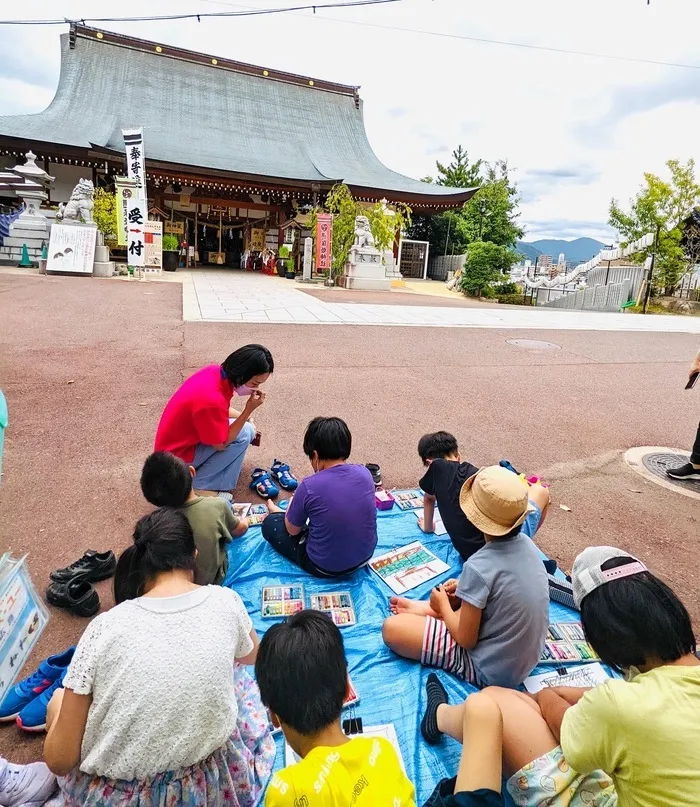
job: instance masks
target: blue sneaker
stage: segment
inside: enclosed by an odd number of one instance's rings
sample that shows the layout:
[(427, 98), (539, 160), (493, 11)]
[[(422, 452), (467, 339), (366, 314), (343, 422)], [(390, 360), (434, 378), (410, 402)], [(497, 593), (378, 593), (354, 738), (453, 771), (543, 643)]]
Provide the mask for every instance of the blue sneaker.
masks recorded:
[(8, 691), (0, 704), (0, 722), (14, 721), (23, 709), (53, 685), (56, 680), (63, 675), (73, 657), (75, 647), (72, 647), (62, 653), (49, 657), (43, 661), (37, 671), (13, 687)]
[(37, 697), (24, 707), (16, 718), (16, 723), (18, 727), (28, 732), (40, 732), (45, 730), (46, 726), (47, 707), (55, 691), (63, 687), (63, 681), (68, 668), (65, 668), (57, 679)]

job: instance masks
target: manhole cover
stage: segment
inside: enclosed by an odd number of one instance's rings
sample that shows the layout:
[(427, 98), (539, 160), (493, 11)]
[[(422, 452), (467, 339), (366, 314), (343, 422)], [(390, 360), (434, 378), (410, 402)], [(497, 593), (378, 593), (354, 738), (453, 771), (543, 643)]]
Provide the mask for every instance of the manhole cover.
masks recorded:
[(511, 345), (528, 350), (556, 350), (561, 349), (559, 345), (544, 341), (524, 339), (509, 339), (505, 341)]
[(692, 490), (700, 493), (700, 480), (677, 480), (667, 476), (666, 472), (669, 468), (680, 467), (688, 462), (688, 456), (680, 454), (659, 452), (657, 453), (650, 453), (643, 456), (642, 461), (644, 467), (656, 476), (661, 478), (671, 484), (687, 490)]

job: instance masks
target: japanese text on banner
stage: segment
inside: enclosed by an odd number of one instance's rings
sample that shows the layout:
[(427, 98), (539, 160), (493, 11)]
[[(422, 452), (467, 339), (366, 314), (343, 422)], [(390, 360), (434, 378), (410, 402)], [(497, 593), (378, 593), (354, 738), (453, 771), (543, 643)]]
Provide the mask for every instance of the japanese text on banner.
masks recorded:
[(143, 136), (143, 130), (140, 128), (136, 129), (126, 129), (122, 130), (125, 146), (126, 158), (127, 176), (137, 181), (139, 189), (139, 194), (145, 198), (146, 194), (145, 159)]
[(145, 233), (147, 217), (147, 203), (142, 199), (132, 197), (127, 200), (127, 264), (137, 267), (143, 267), (146, 262), (146, 240)]
[(331, 268), (332, 240), (332, 218), (331, 214), (318, 214), (317, 221), (316, 246), (316, 270), (327, 270)]

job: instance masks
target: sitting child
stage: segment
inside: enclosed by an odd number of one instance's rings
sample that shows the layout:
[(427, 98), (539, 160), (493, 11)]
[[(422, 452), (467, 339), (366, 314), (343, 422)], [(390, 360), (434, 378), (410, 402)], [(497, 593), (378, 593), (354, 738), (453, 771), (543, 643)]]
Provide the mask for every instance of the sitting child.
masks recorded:
[[(461, 461), (457, 440), (452, 434), (443, 431), (423, 435), (418, 444), (418, 452), (422, 462), (428, 469), (418, 484), (424, 493), (424, 518), (418, 521), (420, 529), (427, 533), (434, 532), (434, 509), (437, 504), (443, 522), (454, 547), (464, 561), (484, 546), (484, 535), (469, 519), (460, 506), (460, 495), (466, 480), (478, 472), (478, 468), (470, 463)], [(530, 500), (537, 506), (528, 517), (522, 531), (532, 538), (544, 519), (549, 496), (542, 486), (535, 485), (530, 488)]]
[(528, 501), (528, 485), (512, 472), (498, 466), (483, 469), (466, 481), (461, 492), (461, 506), (470, 522), (484, 533), (486, 544), (465, 563), (460, 578), (435, 587), (427, 603), (399, 597), (391, 597), (392, 615), (383, 624), (383, 637), (386, 644), (399, 655), (418, 660), (427, 665), (440, 667), (477, 686), (494, 685), (517, 687), (536, 665), (543, 649), (549, 621), (549, 591), (547, 575), (537, 548), (522, 528), (533, 505)]
[(285, 512), (269, 501), (270, 514), (262, 523), (262, 535), (276, 551), (313, 575), (323, 577), (341, 576), (352, 573), (369, 560), (376, 548), (377, 538), (375, 487), (370, 471), (364, 466), (346, 463), (351, 451), (351, 434), (345, 422), (337, 417), (317, 417), (309, 423), (305, 434), (303, 448), (311, 463), (315, 475), (304, 478)]
[(155, 452), (148, 457), (143, 467), (141, 478), (141, 489), (147, 501), (157, 507), (167, 506), (181, 509), (187, 518), (193, 531), (197, 550), (196, 563), (196, 582), (201, 585), (224, 583), (228, 566), (228, 558), (226, 546), (234, 537), (241, 537), (247, 530), (247, 520), (236, 517), (227, 503), (222, 498), (198, 496), (193, 490), (192, 480), (196, 470), (170, 452)]
[(310, 805), (406, 807), (414, 807), (414, 788), (403, 772), (393, 746), (383, 738), (346, 737), (341, 728), (341, 711), (348, 689), (347, 663), (340, 631), (325, 614), (311, 610), (301, 612), (270, 628), (260, 643), (255, 670), (262, 700), (271, 712), (273, 723), (282, 728), (286, 741), (301, 759), (299, 763), (283, 769), (273, 777), (266, 794), (265, 807), (292, 807), (296, 805)]

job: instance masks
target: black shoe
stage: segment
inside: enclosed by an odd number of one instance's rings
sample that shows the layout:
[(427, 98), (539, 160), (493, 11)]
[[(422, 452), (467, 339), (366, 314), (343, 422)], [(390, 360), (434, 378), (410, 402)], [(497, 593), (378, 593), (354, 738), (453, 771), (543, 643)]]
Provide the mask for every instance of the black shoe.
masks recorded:
[(79, 576), (65, 583), (52, 582), (47, 589), (46, 594), (47, 601), (54, 606), (64, 608), (79, 616), (86, 617), (91, 617), (99, 611), (100, 605), (99, 596), (93, 586), (86, 578)]
[(674, 479), (686, 481), (687, 480), (696, 480), (700, 481), (700, 469), (694, 467), (690, 462), (680, 467), (676, 468), (667, 469), (666, 474), (670, 477)]
[(114, 553), (110, 551), (101, 553), (93, 550), (88, 550), (81, 558), (67, 567), (53, 571), (50, 575), (51, 580), (61, 583), (65, 583), (74, 578), (80, 576), (91, 582), (96, 582), (110, 578), (114, 575), (116, 568), (116, 559)]
[(439, 705), (448, 703), (448, 697), (444, 687), (435, 673), (430, 673), (427, 679), (426, 684), (427, 701), (426, 710), (422, 719), (420, 728), (422, 736), (427, 743), (433, 745), (439, 743), (442, 737), (442, 732), (439, 730), (437, 722), (437, 712)]
[(382, 483), (381, 469), (379, 465), (371, 463), (364, 465), (370, 472), (375, 485), (375, 487), (380, 487)]

